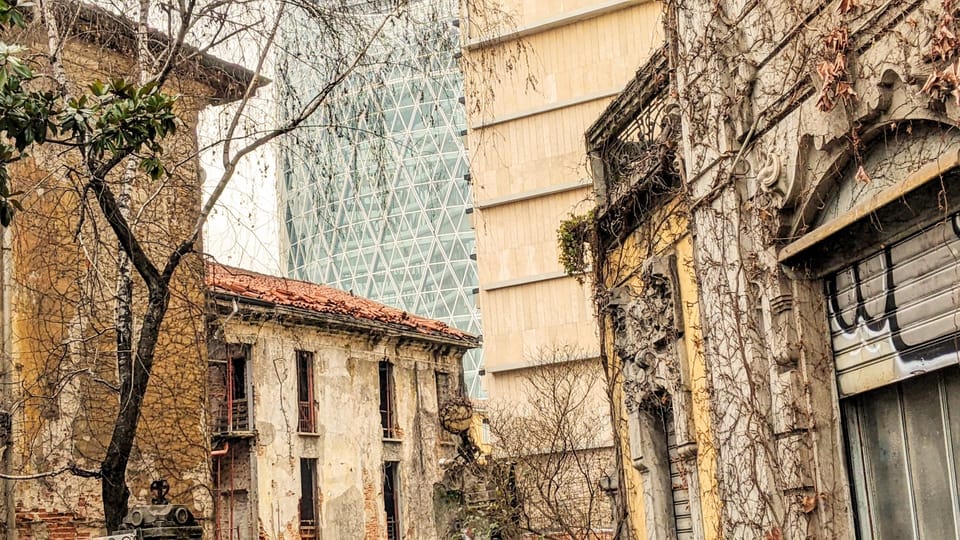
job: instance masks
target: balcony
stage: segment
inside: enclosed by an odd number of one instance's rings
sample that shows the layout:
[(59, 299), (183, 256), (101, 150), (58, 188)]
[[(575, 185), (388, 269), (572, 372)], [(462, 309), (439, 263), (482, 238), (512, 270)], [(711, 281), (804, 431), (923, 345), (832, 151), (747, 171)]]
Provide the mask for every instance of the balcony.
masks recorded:
[(249, 433), (251, 430), (250, 426), (248, 401), (245, 398), (240, 400), (232, 400), (232, 403), (225, 404), (220, 407), (220, 413), (217, 418), (216, 429), (217, 433)]
[(675, 195), (679, 188), (679, 178), (674, 160), (680, 127), (679, 111), (669, 91), (671, 73), (665, 50), (661, 49), (637, 72), (637, 76), (607, 108), (598, 121), (588, 129), (586, 136), (598, 205), (597, 217), (602, 239), (616, 240), (631, 230), (638, 220), (643, 220), (648, 212), (662, 201)]

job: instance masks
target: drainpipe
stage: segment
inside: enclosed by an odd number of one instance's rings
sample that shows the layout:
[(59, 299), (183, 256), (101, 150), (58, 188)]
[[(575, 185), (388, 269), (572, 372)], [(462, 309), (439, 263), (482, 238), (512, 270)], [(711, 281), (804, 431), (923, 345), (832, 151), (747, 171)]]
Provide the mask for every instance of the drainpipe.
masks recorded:
[[(12, 403), (13, 364), (12, 359), (12, 343), (11, 282), (12, 278), (11, 259), (11, 234), (9, 228), (4, 227), (2, 234), (2, 249), (0, 249), (0, 340), (2, 340), (2, 351), (0, 351), (0, 411), (12, 416), (12, 411), (8, 409)], [(3, 480), (3, 498), (6, 511), (6, 540), (13, 540), (17, 539), (15, 500), (15, 486), (13, 480)], [(8, 474), (13, 473), (13, 439), (12, 418), (10, 418), (11, 428), (8, 441), (3, 451), (2, 462), (3, 471)]]
[[(223, 449), (211, 451), (211, 457), (216, 459), (217, 477), (217, 485), (214, 486), (214, 502), (215, 536), (216, 540), (220, 540), (221, 538), (219, 511), (220, 489), (219, 484), (221, 480), (221, 462), (220, 458), (226, 455), (229, 451), (229, 441), (225, 441)], [(228, 537), (230, 533), (228, 529)]]
[(219, 450), (217, 450), (211, 451), (211, 455), (212, 457), (216, 457), (225, 456), (229, 451), (229, 442), (225, 442), (223, 448)]

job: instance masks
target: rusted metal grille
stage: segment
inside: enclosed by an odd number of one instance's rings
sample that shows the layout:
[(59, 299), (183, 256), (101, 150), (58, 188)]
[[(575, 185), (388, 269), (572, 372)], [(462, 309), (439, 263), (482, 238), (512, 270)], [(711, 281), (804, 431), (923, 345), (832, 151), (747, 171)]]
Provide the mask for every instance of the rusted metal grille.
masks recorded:
[(247, 366), (249, 355), (249, 346), (242, 344), (227, 344), (222, 380), (224, 393), (215, 400), (216, 408), (215, 426), (218, 433), (245, 432), (250, 431), (251, 421), (248, 403), (248, 393)]
[(241, 400), (234, 400), (230, 403), (223, 406), (222, 405), (217, 424), (217, 430), (219, 433), (240, 432), (250, 431), (248, 407), (248, 402), (245, 398)]
[(314, 520), (301, 520), (300, 527), (300, 536), (301, 540), (313, 540), (318, 538), (317, 533), (317, 529), (316, 524)]
[(393, 372), (393, 365), (386, 361), (380, 361), (379, 367), (380, 405), (381, 423), (383, 430), (383, 438), (392, 439), (398, 438), (399, 434), (396, 425), (395, 410), (394, 406), (395, 394)]
[(599, 200), (597, 220), (606, 241), (622, 240), (638, 220), (642, 220), (658, 202), (674, 195), (678, 190), (679, 178), (674, 160), (679, 137), (680, 119), (677, 106), (669, 91), (671, 73), (665, 49), (656, 52), (624, 90), (607, 108), (596, 123), (586, 133), (588, 150), (594, 175), (594, 188)]
[(311, 433), (315, 431), (315, 426), (312, 402), (306, 401), (300, 401), (298, 404), (298, 431), (304, 433)]
[(298, 431), (304, 433), (314, 433), (316, 429), (314, 386), (314, 354), (309, 351), (297, 351), (297, 374), (298, 396)]

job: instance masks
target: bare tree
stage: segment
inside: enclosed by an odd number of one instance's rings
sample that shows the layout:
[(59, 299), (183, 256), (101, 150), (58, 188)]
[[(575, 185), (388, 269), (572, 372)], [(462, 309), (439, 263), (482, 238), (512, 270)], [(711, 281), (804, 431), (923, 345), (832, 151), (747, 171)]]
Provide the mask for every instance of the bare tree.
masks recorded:
[(610, 445), (609, 426), (602, 371), (596, 359), (585, 359), (575, 348), (559, 346), (533, 355), (531, 365), (509, 395), (516, 396), (508, 406), (492, 402), (487, 413), (493, 447), (493, 455), (470, 466), (467, 474), (474, 480), (464, 483), (463, 511), (458, 526), (482, 537), (488, 536), (510, 538), (529, 534), (544, 538), (565, 539), (595, 538), (610, 531), (610, 502), (599, 484), (611, 465), (605, 449)]
[[(346, 0), (317, 3), (283, 0), (265, 4), (240, 0), (202, 2), (181, 0), (161, 4), (147, 0), (96, 7), (62, 0), (41, 0), (30, 10), (0, 0), (0, 24), (11, 27), (3, 39), (27, 48), (3, 46), (0, 96), (5, 100), (0, 142), (0, 213), (5, 227), (17, 212), (34, 215), (37, 226), (21, 237), (15, 221), (11, 232), (25, 251), (36, 250), (35, 256), (65, 247), (79, 254), (68, 275), (51, 277), (46, 284), (66, 280), (71, 286), (50, 318), (73, 322), (74, 334), (50, 332), (47, 350), (63, 349), (54, 365), (43, 366), (19, 403), (36, 398), (52, 403), (67, 393), (85, 404), (76, 411), (97, 416), (96, 423), (109, 426), (109, 435), (78, 454), (97, 466), (81, 468), (73, 461), (46, 474), (72, 473), (100, 479), (107, 531), (116, 529), (128, 508), (127, 468), (138, 437), (143, 408), (154, 373), (158, 342), (178, 339), (166, 323), (171, 301), (198, 305), (197, 279), (181, 275), (185, 261), (195, 259), (205, 221), (245, 158), (271, 142), (311, 122), (323, 123), (330, 119), (315, 115), (335, 94), (350, 91), (344, 84), (353, 73), (375, 78), (391, 60), (373, 55), (386, 26), (406, 14), (412, 3), (403, 0), (362, 4)], [(221, 80), (199, 81), (210, 86), (243, 84), (229, 92), (234, 102), (224, 112), (222, 130), (212, 148), (220, 155), (219, 174), (205, 200), (196, 208), (200, 174), (196, 167), (196, 148), (173, 135), (206, 104), (182, 81), (208, 73), (210, 51), (240, 52), (247, 69), (221, 64), (215, 69), (234, 72)], [(281, 115), (263, 115), (256, 94), (277, 57), (310, 73), (312, 83), (286, 104)], [(115, 76), (105, 83), (70, 59), (70, 44), (81, 35), (89, 42), (124, 52), (131, 64), (114, 66), (120, 72), (133, 73), (128, 82)], [(278, 36), (292, 27), (302, 40), (322, 39), (326, 53), (322, 58), (288, 54)], [(105, 401), (70, 389), (82, 377), (113, 396)], [(50, 207), (31, 206), (41, 192), (58, 191), (57, 216), (43, 215)], [(75, 231), (59, 245), (43, 243), (45, 226)], [(62, 361), (75, 349), (98, 360), (96, 365), (68, 365)], [(185, 324), (203, 327), (196, 308)], [(103, 310), (113, 310), (112, 324), (104, 324)], [(56, 295), (43, 290), (46, 299), (56, 302)]]

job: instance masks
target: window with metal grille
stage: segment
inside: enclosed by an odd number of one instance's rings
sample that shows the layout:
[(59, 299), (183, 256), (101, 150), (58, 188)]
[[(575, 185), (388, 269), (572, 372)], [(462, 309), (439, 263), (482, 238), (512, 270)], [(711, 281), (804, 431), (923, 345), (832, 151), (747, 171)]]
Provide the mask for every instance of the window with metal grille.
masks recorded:
[(392, 439), (397, 438), (399, 434), (396, 426), (395, 409), (395, 395), (393, 369), (393, 365), (387, 361), (379, 361), (379, 368), (380, 411), (381, 419), (381, 424), (384, 438)]
[(388, 540), (398, 540), (401, 538), (400, 533), (400, 520), (399, 501), (400, 493), (398, 481), (399, 481), (399, 462), (388, 461), (384, 463), (384, 485), (383, 489), (384, 499), (384, 506), (386, 514), (386, 520), (387, 536)]
[(317, 459), (309, 458), (300, 458), (301, 492), (299, 511), (300, 515), (300, 538), (306, 540), (312, 540), (317, 538), (317, 516), (318, 512), (317, 503), (318, 499), (317, 480)]
[(297, 364), (298, 417), (298, 431), (305, 433), (314, 433), (316, 429), (316, 420), (314, 398), (314, 356), (313, 352), (296, 350)]

